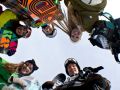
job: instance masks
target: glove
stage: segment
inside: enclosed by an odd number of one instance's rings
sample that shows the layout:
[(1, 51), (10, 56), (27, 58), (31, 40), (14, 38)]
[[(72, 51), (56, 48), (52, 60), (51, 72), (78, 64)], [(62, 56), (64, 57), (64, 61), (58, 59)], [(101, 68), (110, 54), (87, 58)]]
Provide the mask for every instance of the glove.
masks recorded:
[(86, 67), (82, 69), (84, 70), (82, 71), (89, 72), (90, 72), (94, 70), (92, 67)]
[(11, 41), (9, 45), (9, 47), (7, 53), (8, 56), (13, 56), (11, 55), (15, 54), (17, 48), (18, 42), (17, 40), (15, 41)]
[(23, 88), (25, 88), (27, 86), (24, 80), (23, 80), (19, 78), (14, 78), (14, 77), (11, 79), (13, 83), (17, 83), (18, 84)]
[(86, 67), (82, 70), (86, 72), (91, 72), (96, 73), (100, 70), (105, 68), (101, 67), (103, 66), (100, 66), (96, 68), (88, 67)]
[(7, 53), (8, 56), (13, 56), (11, 55), (15, 54), (16, 50), (9, 50)]
[(104, 67), (100, 66), (96, 68), (94, 68), (93, 72), (97, 73), (99, 70), (104, 69)]
[(48, 89), (52, 89), (54, 85), (54, 82), (50, 81), (46, 81), (46, 82), (42, 84), (42, 89), (46, 89), (44, 88)]

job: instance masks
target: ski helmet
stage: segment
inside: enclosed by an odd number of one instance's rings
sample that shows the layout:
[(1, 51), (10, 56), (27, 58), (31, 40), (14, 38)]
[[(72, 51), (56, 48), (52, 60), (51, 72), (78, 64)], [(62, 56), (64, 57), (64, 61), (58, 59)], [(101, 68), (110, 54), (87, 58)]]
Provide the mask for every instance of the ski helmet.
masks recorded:
[[(50, 38), (52, 38), (56, 36), (57, 32), (56, 28), (55, 30), (52, 24), (52, 27), (48, 25), (44, 25), (43, 27), (42, 25), (42, 30), (45, 35)], [(46, 33), (47, 28), (48, 29), (52, 29), (52, 32), (50, 33)]]
[(69, 75), (67, 68), (68, 65), (71, 64), (71, 63), (76, 64), (77, 67), (80, 73), (80, 66), (79, 66), (77, 61), (73, 58), (68, 58), (65, 62), (64, 64), (65, 68), (67, 74)]
[(57, 30), (55, 28), (52, 33), (47, 35), (46, 36), (50, 38), (52, 38), (56, 36), (57, 32)]

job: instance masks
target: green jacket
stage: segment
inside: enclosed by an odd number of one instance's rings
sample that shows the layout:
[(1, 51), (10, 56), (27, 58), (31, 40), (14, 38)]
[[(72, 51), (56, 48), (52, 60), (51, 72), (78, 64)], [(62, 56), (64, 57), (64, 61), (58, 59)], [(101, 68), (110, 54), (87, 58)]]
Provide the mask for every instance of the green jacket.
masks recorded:
[[(103, 10), (105, 7), (107, 3), (107, 0), (103, 0), (103, 2), (101, 4), (95, 5), (94, 6), (88, 5), (84, 3), (80, 0), (64, 0), (65, 5), (68, 7), (68, 3), (71, 2), (72, 8), (73, 6), (74, 14), (77, 18), (78, 22), (83, 25), (84, 29), (88, 32), (91, 32), (92, 27), (94, 23), (98, 20), (98, 16), (99, 12)], [(68, 16), (69, 18), (69, 15)]]
[(0, 90), (2, 90), (3, 86), (8, 85), (10, 84), (9, 79), (11, 76), (18, 77), (19, 77), (17, 73), (11, 73), (9, 72), (4, 68), (4, 64), (8, 62), (7, 61), (1, 58), (0, 59)]

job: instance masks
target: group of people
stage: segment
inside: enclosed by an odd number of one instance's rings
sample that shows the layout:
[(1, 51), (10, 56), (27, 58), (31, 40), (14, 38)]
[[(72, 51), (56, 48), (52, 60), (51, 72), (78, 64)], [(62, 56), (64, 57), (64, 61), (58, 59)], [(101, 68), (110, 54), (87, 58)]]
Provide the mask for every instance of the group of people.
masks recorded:
[[(18, 39), (22, 37), (28, 38), (31, 34), (31, 27), (33, 28), (37, 28), (41, 27), (41, 29), (46, 36), (50, 38), (52, 38), (56, 36), (57, 32), (55, 28), (55, 26), (59, 28), (69, 36), (71, 41), (74, 42), (78, 42), (81, 38), (83, 32), (86, 31), (91, 34), (89, 39), (92, 45), (95, 46), (95, 45), (103, 49), (107, 49), (112, 51), (112, 53), (114, 56), (116, 61), (119, 62), (118, 55), (120, 51), (119, 44), (120, 46), (120, 40), (119, 42), (120, 36), (119, 32), (120, 28), (120, 23), (119, 25), (120, 20), (119, 18), (114, 20), (112, 17), (113, 16), (107, 17), (109, 15), (103, 14), (103, 13), (105, 6), (106, 8), (107, 0), (79, 0), (81, 1), (75, 0), (64, 0), (64, 3), (67, 8), (67, 15), (65, 11), (63, 13), (64, 8), (61, 7), (61, 5), (60, 1), (63, 1), (61, 0), (53, 0), (42, 2), (44, 1), (37, 1), (35, 2), (31, 0), (30, 2), (26, 1), (26, 5), (24, 0), (20, 2), (17, 0), (16, 1), (12, 0), (1, 0), (0, 3), (9, 9), (7, 9), (3, 11), (1, 5), (0, 8), (0, 35), (1, 40), (0, 43), (0, 53), (3, 53), (8, 55), (11, 56), (15, 54), (18, 44)], [(100, 15), (102, 15), (106, 17), (110, 21), (103, 20), (99, 20)], [(19, 24), (21, 20), (25, 24), (23, 25)], [(32, 4), (36, 3), (36, 6)], [(48, 7), (47, 5), (46, 3), (48, 3)]]
[[(37, 3), (40, 7), (38, 8), (38, 6), (30, 6), (33, 2), (31, 1), (30, 3), (26, 2), (29, 5), (24, 5), (24, 1), (20, 2), (16, 0), (17, 1), (5, 0), (1, 0), (0, 3), (2, 4), (9, 9), (2, 11), (2, 5), (0, 8), (0, 14), (1, 12), (0, 18), (1, 20), (0, 25), (1, 23), (0, 28), (12, 30), (13, 33), (18, 36), (15, 30), (16, 30), (16, 28), (20, 26), (23, 27), (27, 28), (26, 32), (25, 29), (22, 37), (26, 35), (25, 34), (29, 35), (26, 37), (29, 37), (31, 33), (31, 27), (36, 28), (37, 28), (41, 27), (43, 32), (46, 36), (51, 38), (55, 37), (57, 32), (55, 28), (56, 27), (60, 28), (63, 31), (70, 37), (71, 41), (76, 42), (80, 40), (82, 35), (82, 32), (86, 31), (89, 33), (91, 33), (94, 27), (94, 25), (98, 20), (99, 22), (99, 13), (103, 11), (106, 5), (107, 1), (108, 0), (92, 0), (92, 2), (90, 2), (83, 0), (79, 1), (75, 0), (64, 0), (64, 2), (67, 8), (68, 15), (67, 16), (66, 12), (63, 12), (59, 1), (62, 1), (60, 0), (51, 0), (50, 2), (46, 1), (48, 3), (53, 2), (57, 2), (50, 7), (46, 6), (46, 4), (43, 6), (38, 2), (45, 3), (41, 1), (34, 2)], [(35, 9), (33, 8), (37, 8), (37, 13), (39, 13), (39, 15), (32, 11), (30, 8)], [(46, 8), (46, 13), (44, 9), (44, 11), (43, 15), (39, 12), (43, 12), (42, 8)], [(21, 21), (23, 21), (25, 25), (24, 26), (19, 23)], [(6, 49), (5, 45), (2, 45), (4, 49), (5, 47)], [(98, 38), (102, 39), (100, 38), (103, 38), (99, 36)], [(17, 43), (16, 45), (13, 47), (17, 47)], [(1, 50), (1, 51), (5, 53), (5, 51)], [(22, 34), (22, 29), (20, 33)], [(52, 8), (55, 7), (55, 10)], [(16, 38), (16, 42), (18, 41)], [(103, 44), (105, 43), (101, 43), (99, 44)], [(53, 11), (53, 12), (51, 11), (52, 9)], [(13, 54), (14, 53), (10, 54), (13, 55)], [(49, 15), (50, 12), (50, 17)], [(14, 52), (15, 54), (15, 49)], [(8, 16), (9, 14), (9, 18)], [(57, 24), (56, 22), (57, 20)], [(26, 9), (27, 8), (29, 9)], [(49, 14), (46, 14), (47, 13)], [(52, 13), (54, 14), (51, 14)], [(29, 33), (26, 33), (27, 32)]]
[[(56, 31), (52, 22), (55, 20), (61, 21), (64, 17), (58, 0), (54, 1), (53, 0), (44, 2), (40, 1), (35, 2), (41, 7), (39, 8), (41, 11), (37, 13), (42, 14), (38, 16), (37, 17), (36, 13), (34, 14), (34, 12), (29, 9), (26, 12), (26, 8), (30, 8), (31, 7), (32, 9), (37, 8), (37, 7), (28, 5), (28, 6), (21, 7), (23, 6), (21, 5), (25, 3), (24, 2), (23, 0), (20, 4), (20, 2), (16, 0), (17, 1), (5, 0), (1, 0), (0, 3), (6, 7), (8, 9), (3, 10), (2, 6), (0, 4), (0, 40), (0, 53), (3, 53), (8, 55), (11, 56), (14, 54), (15, 54), (18, 44), (18, 39), (21, 38), (26, 38), (30, 37), (31, 33), (32, 33), (32, 29), (30, 28), (37, 28), (41, 27), (41, 29), (46, 36), (50, 38), (51, 38), (55, 37), (57, 32)], [(55, 3), (52, 3), (51, 8), (49, 5), (49, 9), (46, 3), (51, 4), (51, 1)], [(46, 8), (47, 9), (43, 11), (42, 10), (44, 8)], [(45, 4), (45, 6), (41, 5), (44, 4)], [(31, 4), (34, 3), (34, 2), (30, 2), (32, 3)], [(19, 23), (22, 22), (23, 24)], [(30, 3), (26, 2), (29, 4), (30, 4)], [(51, 11), (52, 9), (53, 11), (53, 12)], [(42, 11), (42, 13), (40, 12)], [(31, 15), (32, 13), (33, 15)], [(31, 11), (31, 14), (30, 13)]]
[(10, 63), (6, 60), (0, 57), (0, 90), (18, 90), (15, 88), (13, 88), (9, 86), (13, 83), (20, 85), (23, 90), (25, 90), (26, 86), (26, 85), (25, 81), (21, 79), (21, 77), (30, 75), (31, 74), (35, 71), (38, 70), (38, 66), (36, 64), (34, 59), (25, 61), (24, 62), (16, 63)]
[[(108, 80), (104, 77), (99, 74), (95, 74), (100, 70), (104, 68), (102, 66), (96, 67), (98, 68), (86, 67), (82, 69), (84, 70), (82, 70), (77, 61), (73, 58), (68, 58), (65, 62), (64, 64), (66, 73), (69, 77), (67, 79), (62, 76), (61, 79), (59, 76), (58, 80), (55, 81), (57, 82), (49, 81), (48, 81), (42, 84), (42, 90), (75, 90), (110, 90), (110, 81)], [(17, 86), (16, 88), (10, 87), (11, 84), (18, 84), (22, 89), (19, 90), (28, 90), (30, 89), (26, 89), (27, 85), (23, 79), (20, 78), (24, 76), (28, 76), (30, 75), (39, 68), (36, 64), (34, 59), (30, 60), (26, 60), (26, 61), (15, 64), (16, 63), (10, 63), (4, 59), (2, 58), (0, 58), (0, 90), (16, 90)], [(56, 81), (61, 80), (58, 82)], [(62, 83), (59, 82), (62, 81)], [(57, 83), (59, 84), (54, 84)], [(62, 80), (63, 79), (65, 80)]]
[[(29, 3), (24, 1), (19, 2), (19, 0), (0, 0), (0, 4), (4, 5), (7, 9), (3, 10), (2, 6), (0, 6), (0, 53), (3, 53), (8, 55), (11, 56), (15, 54), (18, 44), (18, 39), (21, 38), (27, 38), (31, 36), (32, 30), (31, 28), (37, 28), (41, 27), (41, 29), (46, 36), (50, 38), (51, 38), (55, 37), (57, 32), (55, 28), (55, 26), (59, 28), (69, 36), (71, 41), (74, 42), (78, 42), (81, 38), (83, 32), (86, 31), (91, 34), (90, 41), (92, 44), (104, 49), (109, 49), (113, 48), (112, 51), (115, 55), (117, 57), (116, 55), (118, 54), (120, 49), (118, 45), (120, 45), (119, 37), (120, 23), (119, 25), (120, 19), (113, 20), (112, 16), (108, 17), (107, 18), (111, 21), (99, 20), (99, 16), (101, 15), (105, 15), (103, 11), (107, 3), (107, 0), (64, 0), (64, 4), (66, 5), (67, 9), (67, 13), (62, 11), (62, 9), (60, 3), (61, 0), (47, 0), (43, 2), (39, 0), (35, 2), (36, 1), (32, 0)], [(77, 89), (88, 90), (110, 90), (110, 81), (98, 74), (95, 74), (104, 67), (100, 67), (96, 68), (87, 67), (82, 70), (78, 64), (78, 62), (73, 58), (68, 58), (65, 62), (65, 66), (66, 74), (70, 77), (61, 84), (57, 86), (56, 86), (55, 82), (51, 81), (43, 83), (42, 85), (42, 89), (44, 90), (48, 89), (61, 90), (73, 90)], [(12, 83), (16, 83), (18, 84), (25, 90), (26, 86), (24, 82), (20, 77), (25, 76), (29, 76), (34, 71), (38, 69), (38, 67), (35, 62), (34, 60), (28, 60), (24, 62), (17, 64), (10, 63), (5, 60), (1, 58), (0, 59), (0, 90), (11, 90), (9, 86)], [(20, 23), (21, 20), (24, 24), (24, 25)], [(51, 4), (51, 6), (47, 6), (47, 4)], [(32, 5), (34, 6), (29, 6)], [(118, 61), (120, 60), (115, 60)]]
[[(97, 74), (98, 71), (104, 68), (102, 66), (96, 67), (98, 68), (86, 67), (82, 69), (84, 70), (82, 70), (77, 61), (73, 58), (68, 58), (65, 62), (64, 64), (66, 73), (69, 77), (66, 79), (64, 79), (64, 81), (58, 78), (58, 82), (54, 82), (54, 80), (52, 81), (46, 81), (46, 82), (42, 84), (42, 89), (45, 90), (53, 90), (51, 89), (56, 90), (110, 90), (110, 81), (108, 80), (104, 77), (99, 74)], [(62, 75), (61, 78), (64, 78)], [(60, 82), (61, 80), (61, 84)]]
[[(110, 13), (106, 12), (104, 12), (104, 8), (105, 8), (107, 4), (107, 0), (64, 0), (64, 2), (67, 8), (68, 15), (66, 15), (63, 21), (58, 21), (59, 24), (54, 23), (56, 24), (55, 25), (67, 34), (70, 38), (72, 42), (77, 42), (81, 39), (82, 33), (86, 31), (87, 32), (90, 34), (90, 38), (89, 39), (90, 43), (94, 46), (96, 46), (103, 49), (111, 50), (111, 51), (114, 56), (115, 59), (119, 64), (120, 62), (118, 55), (120, 52), (120, 46), (119, 48), (120, 42), (120, 18), (114, 19)], [(107, 19), (100, 19), (101, 16), (105, 17)]]
[(15, 13), (8, 9), (7, 9), (3, 11), (2, 6), (0, 6), (0, 52), (8, 55), (11, 56), (14, 54), (15, 54), (18, 44), (18, 39), (21, 38), (26, 38), (30, 37), (32, 31), (31, 28), (24, 25), (21, 25), (19, 22), (19, 20)]

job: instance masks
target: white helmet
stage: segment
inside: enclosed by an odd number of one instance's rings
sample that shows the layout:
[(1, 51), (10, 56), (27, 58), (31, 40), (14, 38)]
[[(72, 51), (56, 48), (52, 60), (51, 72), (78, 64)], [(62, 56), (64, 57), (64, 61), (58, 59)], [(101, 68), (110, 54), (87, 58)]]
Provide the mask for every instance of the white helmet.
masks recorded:
[[(48, 37), (51, 38), (55, 37), (57, 33), (57, 31), (53, 26), (52, 24), (52, 27), (48, 25), (44, 25), (42, 28), (43, 33)], [(49, 29), (51, 29), (52, 32), (46, 31)], [(48, 34), (48, 32), (49, 32), (49, 33)]]
[(56, 36), (57, 32), (57, 30), (55, 28), (52, 33), (47, 35), (46, 36), (50, 38), (52, 38)]
[(80, 71), (80, 66), (79, 66), (77, 61), (73, 58), (68, 58), (65, 62), (64, 64), (65, 68), (67, 74), (69, 75), (67, 68), (68, 65), (72, 63), (76, 64), (77, 68), (78, 66), (79, 73)]

